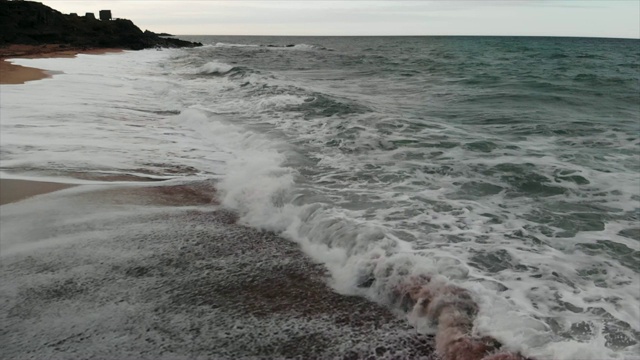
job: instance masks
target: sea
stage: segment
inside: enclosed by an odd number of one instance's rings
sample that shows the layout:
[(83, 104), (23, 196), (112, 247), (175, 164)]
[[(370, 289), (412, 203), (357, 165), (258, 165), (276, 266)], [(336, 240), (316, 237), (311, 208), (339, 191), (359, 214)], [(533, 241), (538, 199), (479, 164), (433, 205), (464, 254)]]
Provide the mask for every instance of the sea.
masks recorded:
[[(639, 359), (640, 335), (640, 40), (634, 39), (526, 37), (325, 37), (181, 36), (186, 40), (203, 42), (203, 47), (188, 49), (155, 49), (70, 58), (12, 59), (15, 64), (46, 69), (53, 77), (16, 86), (1, 86), (0, 169), (4, 178), (70, 179), (82, 174), (144, 177), (156, 180), (213, 181), (218, 204), (238, 216), (240, 224), (279, 235), (327, 270), (326, 281), (334, 292), (389, 306), (394, 287), (424, 274), (468, 290), (480, 309), (472, 331), (479, 336), (491, 336), (512, 350), (539, 359)], [(409, 317), (405, 319), (418, 333), (433, 334), (433, 323)]]

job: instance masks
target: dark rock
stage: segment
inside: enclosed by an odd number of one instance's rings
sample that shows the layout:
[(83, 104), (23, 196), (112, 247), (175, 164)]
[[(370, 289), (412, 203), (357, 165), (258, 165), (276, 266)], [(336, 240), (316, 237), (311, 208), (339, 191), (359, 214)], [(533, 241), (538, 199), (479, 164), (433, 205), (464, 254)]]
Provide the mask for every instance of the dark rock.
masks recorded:
[(38, 45), (47, 44), (65, 44), (70, 46), (83, 48), (98, 47), (120, 48), (135, 50), (158, 47), (169, 47), (167, 48), (201, 46), (201, 43), (194, 43), (173, 38), (163, 38), (150, 31), (144, 32), (127, 19), (118, 19), (110, 21), (101, 21), (94, 18), (93, 13), (89, 13), (84, 17), (63, 14), (40, 3), (28, 1), (16, 1), (0, 0), (0, 46), (14, 44)]

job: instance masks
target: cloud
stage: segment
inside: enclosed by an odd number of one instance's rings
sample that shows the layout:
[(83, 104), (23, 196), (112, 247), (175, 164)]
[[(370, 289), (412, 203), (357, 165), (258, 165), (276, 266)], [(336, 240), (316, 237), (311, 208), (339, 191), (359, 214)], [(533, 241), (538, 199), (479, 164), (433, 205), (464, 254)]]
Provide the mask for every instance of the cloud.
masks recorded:
[(325, 1), (276, 1), (234, 0), (220, 1), (128, 0), (114, 1), (92, 0), (49, 0), (44, 3), (64, 12), (96, 12), (101, 9), (111, 9), (115, 17), (129, 18), (144, 29), (182, 34), (295, 35), (513, 35), (640, 37), (640, 1), (595, 0), (472, 0), (408, 1), (398, 0), (376, 1), (361, 0)]

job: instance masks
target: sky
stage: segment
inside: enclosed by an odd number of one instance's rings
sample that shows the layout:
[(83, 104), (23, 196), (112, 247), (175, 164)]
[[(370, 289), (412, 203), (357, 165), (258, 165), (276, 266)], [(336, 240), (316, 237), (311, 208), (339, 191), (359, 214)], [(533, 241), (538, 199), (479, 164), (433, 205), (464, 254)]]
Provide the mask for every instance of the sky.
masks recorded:
[(43, 3), (64, 13), (74, 12), (81, 14), (107, 9), (111, 10), (114, 17), (130, 19), (143, 30), (147, 29), (156, 32), (167, 32), (178, 35), (509, 35), (532, 36), (568, 36), (640, 38), (640, 0), (423, 0), (406, 1), (402, 0), (371, 1), (365, 0), (320, 1), (306, 0), (271, 1), (267, 0), (44, 0)]

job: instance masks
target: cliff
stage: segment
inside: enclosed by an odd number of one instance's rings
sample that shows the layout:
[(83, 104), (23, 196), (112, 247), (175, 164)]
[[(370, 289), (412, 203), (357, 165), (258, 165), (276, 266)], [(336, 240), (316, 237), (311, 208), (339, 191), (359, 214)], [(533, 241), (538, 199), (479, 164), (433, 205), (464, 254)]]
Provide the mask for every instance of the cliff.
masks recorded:
[(173, 38), (161, 37), (153, 32), (140, 30), (132, 21), (125, 19), (118, 19), (101, 21), (89, 16), (65, 15), (38, 2), (14, 0), (0, 0), (0, 46), (5, 46), (13, 44), (37, 45), (50, 44), (58, 44), (81, 48), (119, 48), (135, 50), (157, 47), (193, 47), (203, 45)]

